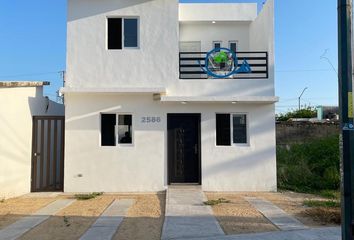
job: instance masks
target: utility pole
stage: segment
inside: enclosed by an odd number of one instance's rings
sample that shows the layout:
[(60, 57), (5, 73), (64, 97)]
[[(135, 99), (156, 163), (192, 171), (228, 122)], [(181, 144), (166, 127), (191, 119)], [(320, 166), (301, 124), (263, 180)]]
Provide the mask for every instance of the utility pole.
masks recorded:
[(304, 93), (308, 88), (309, 87), (305, 87), (302, 92), (298, 98), (298, 109), (300, 112), (301, 108), (301, 98)]
[[(62, 86), (65, 87), (66, 79), (66, 71), (64, 70), (62, 71), (59, 72), (59, 73), (62, 79), (62, 84), (63, 82)], [(61, 102), (59, 103), (64, 104), (64, 96), (62, 95), (60, 95), (60, 91), (58, 89), (57, 94), (57, 102)]]
[(341, 132), (341, 191), (342, 223), (342, 240), (353, 240), (354, 229), (354, 225), (353, 221), (354, 217), (354, 210), (353, 192), (354, 184), (354, 138), (353, 115), (353, 97), (352, 93), (353, 87), (352, 76), (353, 72), (352, 59), (352, 0), (338, 0), (338, 49), (339, 59), (338, 63), (339, 77), (339, 106), (340, 110)]

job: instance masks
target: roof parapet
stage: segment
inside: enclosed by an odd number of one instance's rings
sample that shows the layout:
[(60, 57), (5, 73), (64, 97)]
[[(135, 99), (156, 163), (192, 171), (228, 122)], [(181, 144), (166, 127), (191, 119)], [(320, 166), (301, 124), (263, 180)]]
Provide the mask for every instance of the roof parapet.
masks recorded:
[(24, 87), (41, 87), (50, 85), (50, 82), (46, 81), (3, 81), (1, 82), (0, 83), (0, 88), (7, 88)]

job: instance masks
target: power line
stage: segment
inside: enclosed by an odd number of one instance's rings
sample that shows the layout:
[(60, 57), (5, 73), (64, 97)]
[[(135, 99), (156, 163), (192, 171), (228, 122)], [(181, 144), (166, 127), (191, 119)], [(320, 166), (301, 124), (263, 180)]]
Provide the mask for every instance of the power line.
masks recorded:
[(274, 72), (324, 72), (333, 71), (333, 69), (291, 69), (287, 70), (277, 70)]

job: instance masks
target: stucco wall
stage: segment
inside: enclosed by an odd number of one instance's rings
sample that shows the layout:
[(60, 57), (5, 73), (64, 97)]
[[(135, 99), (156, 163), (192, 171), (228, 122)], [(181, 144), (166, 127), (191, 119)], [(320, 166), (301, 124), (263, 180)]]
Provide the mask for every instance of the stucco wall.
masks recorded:
[(179, 6), (179, 20), (183, 22), (186, 21), (252, 21), (256, 18), (257, 14), (257, 3), (240, 3), (236, 4), (232, 3), (180, 3)]
[[(66, 94), (66, 137), (65, 160), (65, 192), (75, 192), (79, 191), (90, 192), (94, 191), (117, 192), (156, 191), (165, 189), (167, 185), (167, 145), (166, 141), (167, 121), (167, 113), (201, 113), (202, 165), (202, 186), (204, 190), (217, 191), (267, 191), (276, 190), (275, 130), (274, 115), (274, 108), (272, 104), (266, 105), (246, 104), (205, 104), (189, 103), (185, 105), (178, 103), (163, 103), (153, 100), (151, 95), (85, 94)], [(249, 146), (238, 146), (222, 147), (216, 146), (215, 117), (215, 112), (240, 112), (249, 114), (249, 122), (250, 142)], [(100, 116), (101, 112), (106, 113), (133, 113), (134, 145), (130, 146), (100, 147)], [(154, 116), (161, 117), (162, 121), (156, 124), (143, 124), (140, 119), (145, 116)]]
[[(0, 140), (0, 199), (16, 196), (30, 192), (31, 166), (32, 129), (32, 116), (37, 115), (64, 115), (64, 107), (43, 97), (43, 87), (15, 87), (13, 88), (0, 88)], [(49, 106), (47, 113), (45, 111), (48, 102)]]
[[(128, 1), (106, 0), (95, 1), (89, 0), (68, 0), (67, 48), (67, 87), (156, 87), (165, 86), (170, 81), (176, 81), (178, 77), (178, 0), (132, 0)], [(125, 16), (138, 16), (140, 23), (140, 49), (107, 50), (107, 17), (123, 17)]]
[(250, 37), (249, 35), (250, 43), (250, 48), (253, 51), (268, 51), (269, 80), (269, 84), (273, 86), (271, 94), (274, 95), (275, 93), (274, 87), (275, 75), (275, 64), (274, 33), (274, 0), (267, 0), (263, 7), (262, 11), (259, 14), (255, 20), (251, 23), (250, 28)]
[(238, 51), (249, 51), (249, 22), (217, 22), (213, 24), (212, 22), (186, 22), (184, 23), (180, 23), (180, 41), (201, 41), (201, 52), (207, 52), (213, 49), (212, 45), (213, 41), (222, 41), (222, 47), (228, 48), (229, 41), (236, 40), (238, 41)]
[[(267, 29), (273, 29), (272, 0), (269, 0), (264, 9), (256, 19), (254, 23), (249, 22), (256, 17), (256, 8), (254, 4), (233, 4), (233, 8), (237, 9), (235, 16), (224, 22), (220, 21), (211, 26), (211, 21), (202, 23), (203, 19), (200, 15), (200, 21), (184, 21), (179, 25), (178, 0), (144, 0), (124, 1), (106, 0), (102, 1), (80, 0), (69, 0), (68, 5), (67, 68), (67, 87), (85, 88), (124, 87), (166, 87), (168, 95), (175, 96), (248, 96), (274, 96), (274, 61), (272, 36), (264, 38), (264, 34), (274, 34)], [(241, 50), (258, 51), (269, 51), (270, 67), (271, 73), (269, 79), (255, 79), (237, 80), (233, 79), (217, 80), (179, 80), (178, 47), (180, 41), (192, 41), (201, 40), (203, 50), (209, 50), (213, 40), (223, 40), (225, 45), (230, 40), (239, 40)], [(107, 50), (106, 18), (112, 16), (140, 16), (140, 49), (112, 50)], [(207, 4), (210, 11), (215, 5), (219, 9), (228, 10), (229, 4)], [(224, 11), (211, 11), (221, 19), (225, 18)], [(242, 20), (231, 23), (238, 16)], [(181, 6), (180, 11), (191, 8)], [(243, 10), (242, 14), (237, 16), (237, 12)], [(190, 5), (195, 9), (198, 4)], [(256, 35), (257, 31), (261, 31), (260, 35)], [(197, 19), (198, 12), (194, 11)], [(190, 10), (185, 15), (190, 15)], [(265, 30), (261, 29), (265, 26)]]

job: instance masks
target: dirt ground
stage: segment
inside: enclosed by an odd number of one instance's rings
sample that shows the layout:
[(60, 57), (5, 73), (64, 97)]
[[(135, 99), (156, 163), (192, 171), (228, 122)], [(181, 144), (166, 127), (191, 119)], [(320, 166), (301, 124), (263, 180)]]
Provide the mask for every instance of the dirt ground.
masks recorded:
[[(289, 214), (293, 216), (303, 223), (304, 225), (312, 227), (335, 226), (335, 224), (333, 224), (323, 221), (309, 213), (317, 209), (304, 206), (303, 203), (304, 200), (329, 200), (316, 195), (291, 192), (280, 192), (278, 193), (259, 193), (258, 196), (262, 197), (267, 200), (271, 202), (279, 207)], [(333, 211), (333, 209), (327, 209), (328, 212)]]
[(243, 197), (244, 195), (236, 193), (235, 194), (211, 193), (206, 193), (208, 199), (211, 200), (216, 199), (223, 198), (230, 201), (230, 203), (224, 203), (212, 206), (213, 211), (215, 216), (216, 217), (225, 233), (226, 234), (239, 234), (243, 233), (264, 232), (274, 231), (279, 230), (259, 212), (250, 205)]
[(310, 194), (305, 194), (289, 192), (284, 192), (280, 193), (207, 193), (208, 200), (223, 198), (232, 202), (228, 203), (224, 203), (212, 206), (215, 215), (226, 234), (232, 234), (258, 232), (272, 231), (276, 231), (277, 229), (274, 225), (248, 203), (243, 197), (253, 197), (262, 198), (271, 202), (289, 214), (293, 216), (303, 223), (304, 225), (312, 227), (335, 226), (335, 225), (322, 220), (315, 214), (333, 214), (333, 211), (339, 211), (341, 210), (329, 209), (324, 209), (310, 208), (303, 205), (303, 201), (308, 199), (315, 200), (327, 200), (318, 196)]
[[(160, 239), (164, 220), (165, 204), (165, 193), (159, 193), (157, 194), (105, 194), (89, 200), (78, 200), (73, 203), (33, 229), (23, 235), (20, 239), (24, 240), (35, 239), (47, 240), (72, 239), (78, 239), (95, 221), (106, 208), (116, 199), (134, 199), (135, 202), (128, 212), (113, 239), (118, 240), (148, 239), (151, 240)], [(226, 234), (237, 234), (244, 233), (277, 231), (278, 229), (266, 218), (246, 201), (244, 197), (248, 196), (266, 199), (276, 205), (308, 226), (313, 227), (324, 226), (333, 226), (333, 224), (327, 224), (314, 217), (314, 211), (319, 214), (323, 214), (316, 209), (303, 206), (303, 201), (307, 199), (326, 200), (315, 195), (286, 192), (282, 193), (214, 193), (208, 192), (206, 194), (209, 200), (215, 200), (221, 198), (231, 201), (228, 203), (223, 203), (212, 206), (213, 211), (222, 228)], [(67, 195), (60, 195), (53, 197), (24, 197), (9, 199), (0, 203), (0, 229), (4, 228), (22, 217), (33, 213), (50, 203), (60, 198), (73, 198), (73, 196)]]
[(78, 200), (35, 228), (24, 234), (20, 239), (23, 240), (37, 239), (46, 240), (55, 240), (64, 239), (71, 240), (78, 239), (95, 221), (106, 208), (116, 199), (135, 199), (135, 203), (129, 210), (127, 216), (123, 221), (113, 239), (122, 239), (126, 240), (135, 239), (160, 239), (162, 227), (164, 219), (165, 194), (124, 195), (116, 195), (104, 194), (93, 199), (87, 200)]
[(26, 215), (32, 214), (33, 213), (52, 202), (56, 200), (56, 198), (29, 198), (17, 197), (19, 198), (14, 198), (6, 200), (2, 202), (0, 202), (0, 229), (1, 229), (15, 222), (21, 218)]
[(119, 228), (117, 233), (113, 239), (116, 240), (135, 240), (142, 239), (157, 240), (161, 238), (161, 234), (164, 220), (165, 208), (165, 193), (154, 195), (141, 195), (136, 197), (136, 203), (132, 206), (128, 212), (127, 217), (123, 221)]

